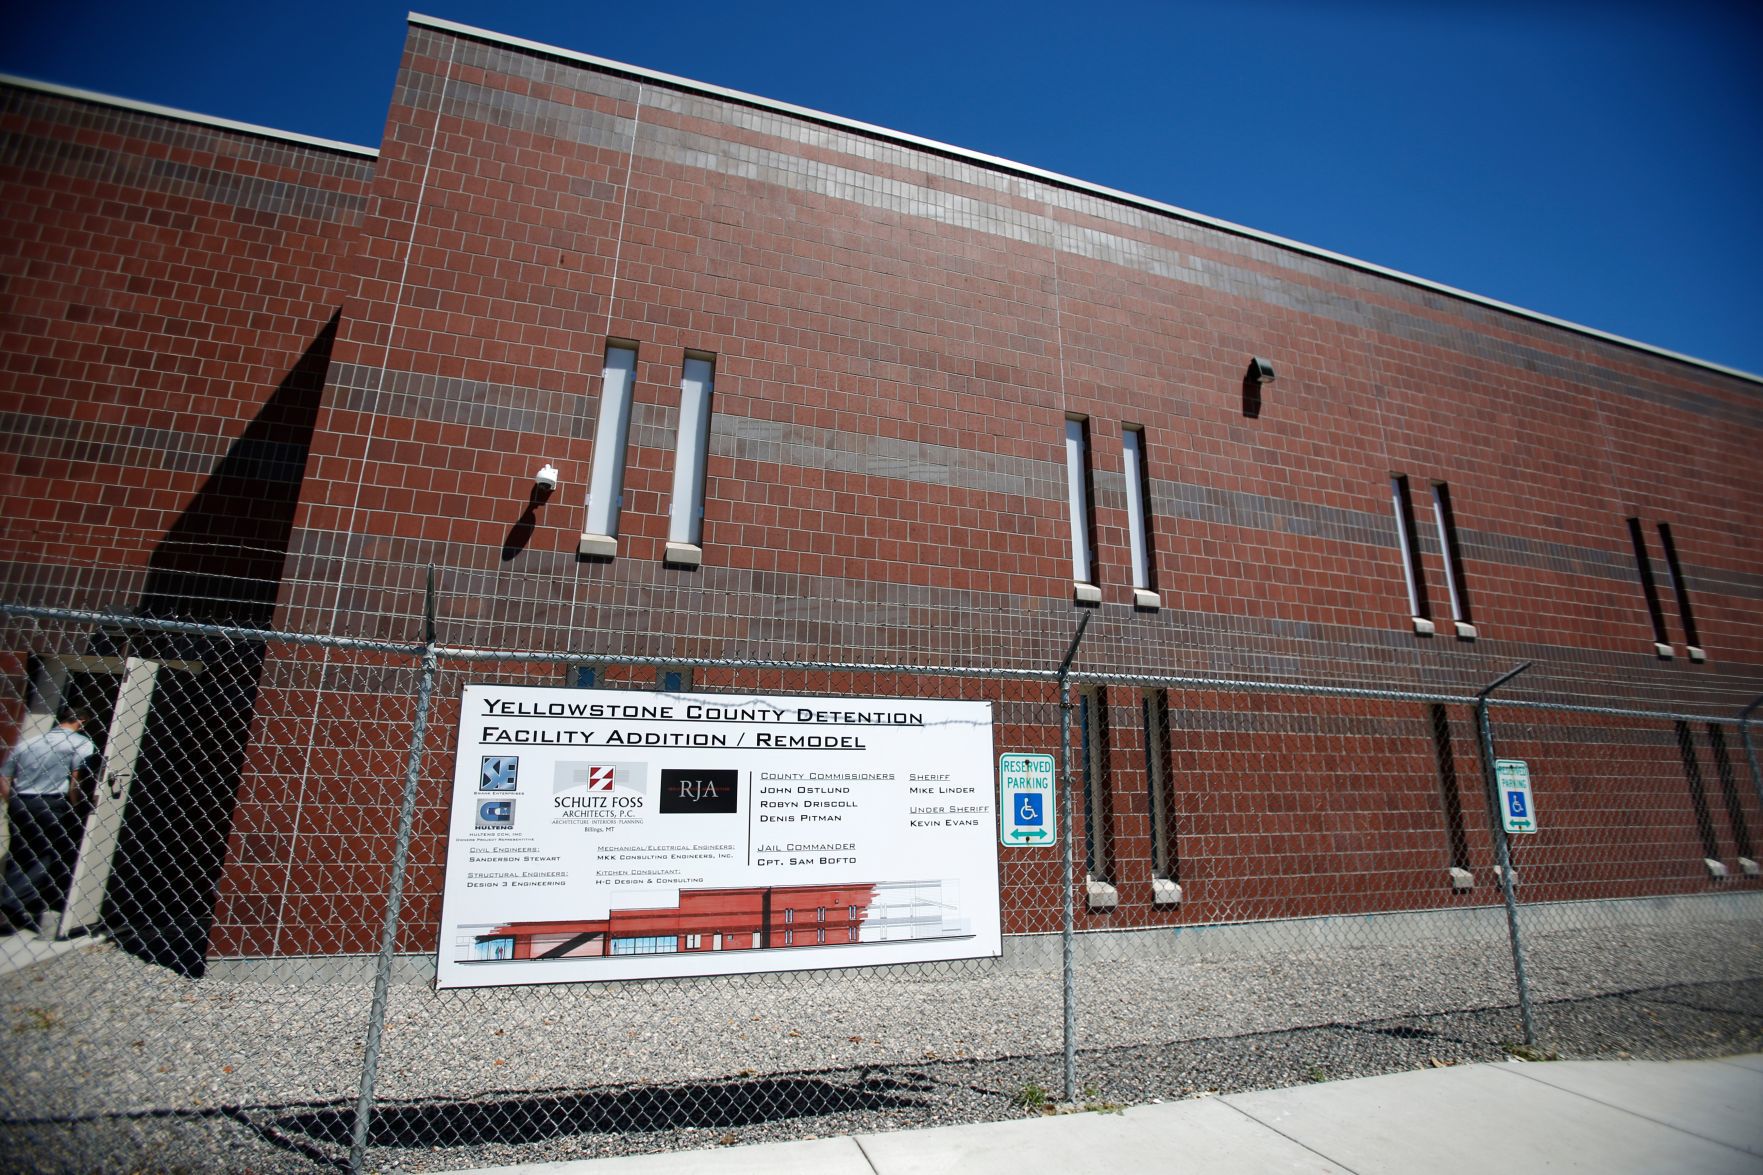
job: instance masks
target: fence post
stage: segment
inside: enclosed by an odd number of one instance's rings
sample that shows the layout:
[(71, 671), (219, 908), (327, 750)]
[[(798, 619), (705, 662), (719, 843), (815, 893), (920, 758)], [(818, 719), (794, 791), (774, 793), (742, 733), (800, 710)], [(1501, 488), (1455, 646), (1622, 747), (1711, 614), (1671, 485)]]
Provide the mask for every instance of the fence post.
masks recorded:
[(1486, 686), (1476, 694), (1475, 711), (1485, 790), (1498, 861), (1525, 1043), (1534, 1047), (1536, 1042), (1529, 991), (1526, 977), (1520, 931), (1516, 910), (1515, 889), (1509, 844), (1500, 809), (1495, 769), (1495, 752), (1487, 699), (1491, 693), (1529, 668), (1531, 663), (1525, 662)]
[(1069, 644), (1058, 671), (1060, 706), (1059, 770), (1063, 792), (1062, 814), (1067, 846), (1063, 856), (1062, 982), (1063, 1007), (1063, 1072), (1065, 1101), (1075, 1101), (1077, 1096), (1076, 1055), (1076, 1001), (1074, 959), (1074, 934), (1075, 916), (1073, 855), (1077, 841), (1073, 819), (1072, 784), (1068, 749), (1071, 705), (1069, 694), (1069, 670), (1093, 614), (1085, 611)]
[(1763, 706), (1763, 696), (1760, 696), (1741, 711), (1738, 717), (1739, 732), (1747, 757), (1754, 788), (1757, 792), (1760, 804), (1763, 804), (1763, 771), (1759, 771), (1759, 763), (1755, 746), (1750, 734), (1750, 716), (1759, 706)]
[(398, 925), (428, 720), (437, 668), (436, 645), (434, 567), (430, 563), (427, 574), (421, 673), (400, 811), (368, 1029), (364, 1049), (361, 1084), (353, 1125), (349, 1164), (352, 1175), (359, 1175), (364, 1169), (368, 1139)]

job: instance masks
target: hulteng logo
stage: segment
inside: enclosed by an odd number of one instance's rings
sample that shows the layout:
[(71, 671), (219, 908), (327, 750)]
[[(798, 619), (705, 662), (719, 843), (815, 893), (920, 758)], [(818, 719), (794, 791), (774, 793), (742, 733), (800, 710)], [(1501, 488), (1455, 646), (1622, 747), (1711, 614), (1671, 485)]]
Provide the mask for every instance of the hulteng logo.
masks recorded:
[(477, 807), (476, 818), (476, 829), (507, 829), (513, 826), (516, 801), (512, 799), (480, 801)]

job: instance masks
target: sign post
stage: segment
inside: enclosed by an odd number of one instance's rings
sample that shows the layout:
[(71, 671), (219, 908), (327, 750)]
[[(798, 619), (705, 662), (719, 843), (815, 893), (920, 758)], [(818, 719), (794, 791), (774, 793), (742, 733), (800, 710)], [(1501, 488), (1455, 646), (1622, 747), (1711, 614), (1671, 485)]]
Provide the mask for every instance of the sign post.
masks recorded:
[(1055, 759), (1051, 754), (1006, 753), (999, 757), (1000, 817), (1000, 843), (1006, 847), (1049, 846), (1058, 842), (1057, 811), (1054, 802)]
[(1534, 834), (1538, 829), (1527, 762), (1521, 760), (1501, 759), (1495, 762), (1496, 780), (1503, 827), (1508, 834)]

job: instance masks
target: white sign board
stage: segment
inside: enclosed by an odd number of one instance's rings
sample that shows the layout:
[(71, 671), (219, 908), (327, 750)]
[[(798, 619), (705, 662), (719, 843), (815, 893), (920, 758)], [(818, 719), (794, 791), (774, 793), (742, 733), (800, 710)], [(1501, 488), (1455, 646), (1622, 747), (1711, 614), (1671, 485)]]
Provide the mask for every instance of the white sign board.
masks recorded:
[(1051, 754), (1006, 753), (999, 757), (999, 783), (1000, 843), (1007, 847), (1053, 845), (1058, 838), (1055, 802), (1055, 760)]
[(1496, 781), (1504, 830), (1508, 833), (1535, 833), (1538, 829), (1527, 762), (1520, 760), (1499, 759), (1495, 761)]
[(992, 715), (990, 702), (721, 695), (469, 685), (463, 691), (438, 959), (437, 987), (463, 987), (782, 971), (999, 956), (1001, 931), (991, 763)]

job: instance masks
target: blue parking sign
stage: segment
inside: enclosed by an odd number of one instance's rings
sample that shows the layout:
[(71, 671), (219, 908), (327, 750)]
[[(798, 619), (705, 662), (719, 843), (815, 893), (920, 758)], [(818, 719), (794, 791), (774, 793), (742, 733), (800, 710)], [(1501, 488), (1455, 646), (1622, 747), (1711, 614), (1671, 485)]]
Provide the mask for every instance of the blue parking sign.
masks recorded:
[(999, 830), (1001, 844), (1007, 847), (1041, 847), (1056, 844), (1058, 837), (1058, 814), (1055, 806), (1054, 756), (1043, 753), (1009, 752), (999, 756)]
[(1532, 834), (1538, 832), (1528, 766), (1524, 760), (1499, 759), (1495, 763), (1496, 784), (1499, 795), (1502, 826), (1506, 833)]

